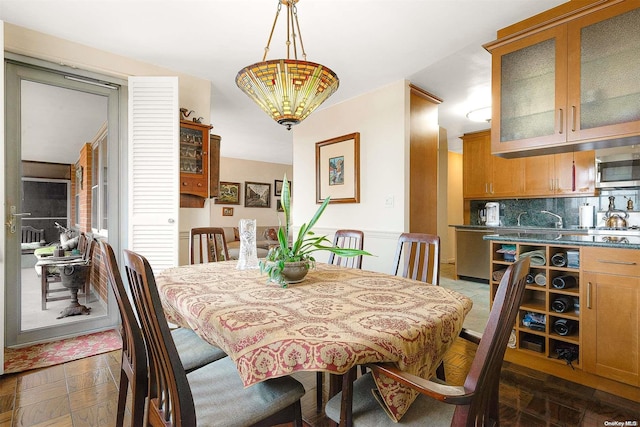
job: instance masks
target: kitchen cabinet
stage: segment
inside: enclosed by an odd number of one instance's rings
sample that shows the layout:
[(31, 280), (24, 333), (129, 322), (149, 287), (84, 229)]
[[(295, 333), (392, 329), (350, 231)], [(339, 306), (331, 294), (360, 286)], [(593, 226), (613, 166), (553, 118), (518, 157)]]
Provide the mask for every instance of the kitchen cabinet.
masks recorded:
[(463, 134), (463, 197), (468, 199), (473, 198), (486, 199), (504, 197), (516, 197), (521, 195), (523, 188), (523, 159), (505, 159), (491, 155), (491, 130)]
[[(576, 356), (570, 363), (576, 369), (581, 367), (582, 359), (580, 355), (582, 327), (579, 308), (582, 301), (581, 294), (582, 284), (579, 265), (568, 263), (568, 250), (577, 255), (578, 259), (582, 258), (579, 247), (560, 245), (533, 244), (529, 242), (516, 243), (491, 241), (491, 260), (490, 301), (492, 302), (500, 282), (501, 275), (512, 262), (511, 256), (517, 259), (523, 254), (536, 252), (541, 256), (532, 258), (524, 297), (514, 329), (515, 341), (512, 345), (512, 351), (523, 353), (528, 356), (566, 365), (567, 361), (561, 357), (567, 352)], [(532, 262), (539, 258), (540, 263)], [(555, 261), (563, 258), (564, 262)]]
[(640, 386), (640, 256), (639, 250), (603, 248), (584, 248), (584, 268), (582, 299), (585, 303), (583, 311), (583, 335), (589, 339), (583, 339), (583, 365), (585, 371), (636, 386)]
[(182, 120), (180, 122), (180, 183), (181, 207), (194, 207), (194, 201), (199, 202), (204, 206), (204, 199), (209, 198), (209, 140), (210, 142), (209, 131), (213, 126)]
[[(523, 159), (524, 165), (524, 189), (522, 195), (527, 196), (578, 196), (596, 195), (595, 182), (595, 154), (593, 150), (584, 151), (527, 157)], [(575, 167), (575, 178), (574, 175), (574, 165)]]
[(572, 151), (577, 147), (598, 148), (607, 145), (604, 141), (622, 138), (640, 135), (640, 81), (636, 77), (640, 71), (640, 5), (636, 0), (595, 2), (589, 9), (577, 2), (574, 14), (551, 17), (542, 25), (537, 25), (526, 34), (515, 32), (485, 46), (492, 54), (492, 88), (493, 106), (492, 129), (492, 153), (507, 157), (516, 157)]

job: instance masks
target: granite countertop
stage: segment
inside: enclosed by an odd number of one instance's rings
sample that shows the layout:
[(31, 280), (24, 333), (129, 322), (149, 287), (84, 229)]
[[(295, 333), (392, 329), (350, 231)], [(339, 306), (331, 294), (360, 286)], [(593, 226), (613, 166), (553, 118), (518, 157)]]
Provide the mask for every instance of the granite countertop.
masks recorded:
[(506, 233), (500, 233), (484, 235), (483, 240), (492, 240), (512, 242), (522, 242), (544, 244), (558, 244), (578, 246), (589, 246), (619, 248), (630, 249), (640, 249), (640, 236), (614, 236), (598, 235), (576, 234), (542, 233), (523, 232), (519, 233), (508, 232)]
[(576, 227), (564, 228), (560, 229), (547, 227), (527, 226), (519, 226), (515, 225), (505, 226), (469, 225), (450, 225), (450, 227), (463, 230), (476, 230), (481, 231), (483, 230), (494, 231), (498, 233), (529, 233), (542, 234), (546, 233), (551, 234), (570, 234), (587, 235), (588, 230), (583, 228), (581, 229)]

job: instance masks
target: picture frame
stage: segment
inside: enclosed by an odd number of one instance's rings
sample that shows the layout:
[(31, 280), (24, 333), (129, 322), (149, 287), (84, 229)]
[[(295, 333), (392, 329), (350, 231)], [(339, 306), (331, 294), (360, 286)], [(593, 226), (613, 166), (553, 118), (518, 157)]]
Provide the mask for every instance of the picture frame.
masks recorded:
[[(283, 180), (274, 180), (274, 196), (278, 197), (281, 196), (282, 192)], [(289, 180), (289, 186), (290, 194), (292, 191), (292, 181)]]
[(215, 200), (215, 204), (225, 204), (240, 205), (240, 194), (241, 184), (236, 182), (222, 182), (222, 180), (219, 184), (219, 192), (218, 196)]
[(284, 212), (284, 210), (282, 204), (281, 199), (277, 199), (276, 202), (276, 208), (277, 212)]
[(245, 182), (245, 199), (244, 206), (246, 207), (269, 208), (271, 199), (271, 184), (267, 183), (251, 182)]
[(232, 207), (223, 207), (222, 210), (222, 216), (233, 216), (234, 210), (234, 208)]
[(359, 152), (360, 136), (359, 131), (316, 143), (316, 203), (322, 203), (326, 197), (330, 197), (330, 203), (359, 203), (360, 189), (360, 163)]

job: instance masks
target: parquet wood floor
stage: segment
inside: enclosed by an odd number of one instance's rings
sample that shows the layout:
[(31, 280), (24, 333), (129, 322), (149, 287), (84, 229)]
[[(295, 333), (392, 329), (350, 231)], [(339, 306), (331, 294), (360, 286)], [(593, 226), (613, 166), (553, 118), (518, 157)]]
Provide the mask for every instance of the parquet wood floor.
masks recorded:
[[(0, 377), (0, 427), (56, 427), (115, 426), (120, 351), (116, 351), (65, 364), (18, 374), (11, 374)], [(639, 404), (516, 365), (505, 362), (502, 373), (500, 390), (501, 426), (602, 426), (624, 425), (625, 421), (640, 422), (640, 408)], [(475, 351), (474, 345), (459, 340), (446, 355), (445, 363), (448, 382), (460, 385)], [(305, 386), (307, 392), (302, 401), (304, 419), (309, 427), (326, 427), (330, 425), (324, 414), (315, 411), (315, 373), (309, 372), (295, 375)]]

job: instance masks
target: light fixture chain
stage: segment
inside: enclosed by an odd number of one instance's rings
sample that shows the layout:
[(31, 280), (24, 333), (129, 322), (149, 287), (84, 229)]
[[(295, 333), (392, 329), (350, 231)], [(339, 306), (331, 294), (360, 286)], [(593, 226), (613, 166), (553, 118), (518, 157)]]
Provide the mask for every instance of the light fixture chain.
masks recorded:
[(264, 53), (262, 61), (264, 62), (266, 59), (266, 57), (270, 48), (270, 45), (274, 31), (276, 26), (280, 11), (281, 11), (281, 4), (282, 3), (278, 2), (277, 11), (275, 17), (270, 34), (268, 40), (267, 44), (264, 50)]
[(290, 59), (290, 53), (291, 43), (290, 39), (291, 29), (291, 25), (293, 21), (291, 8), (290, 3), (291, 2), (287, 1), (287, 29), (286, 33), (287, 33), (286, 39), (287, 59)]
[[(292, 5), (293, 11), (293, 15), (295, 19), (295, 25), (297, 28), (297, 37), (299, 38), (301, 50), (302, 50), (303, 59), (306, 61), (306, 54), (303, 43), (302, 36), (299, 23), (296, 4)], [(294, 47), (295, 45), (295, 33), (294, 35)], [(296, 54), (296, 60), (297, 58), (297, 52)]]

